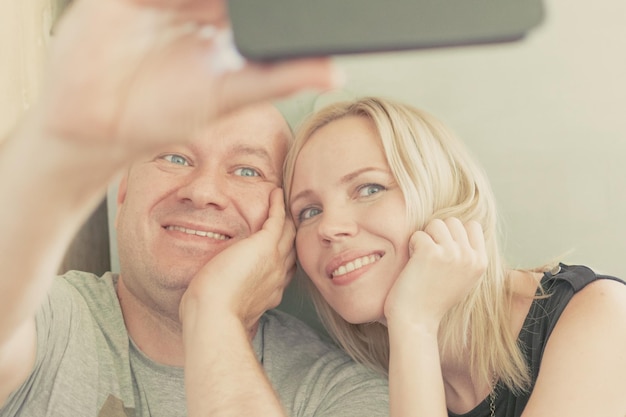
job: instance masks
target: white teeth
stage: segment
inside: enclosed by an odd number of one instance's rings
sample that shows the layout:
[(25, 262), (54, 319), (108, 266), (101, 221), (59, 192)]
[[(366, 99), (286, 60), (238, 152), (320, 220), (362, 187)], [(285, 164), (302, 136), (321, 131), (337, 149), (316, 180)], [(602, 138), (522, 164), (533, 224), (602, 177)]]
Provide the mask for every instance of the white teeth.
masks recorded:
[(381, 259), (381, 255), (377, 254), (361, 257), (342, 265), (331, 273), (332, 278), (346, 274), (367, 265), (375, 262)]
[(180, 226), (167, 226), (165, 230), (174, 230), (182, 232), (188, 234), (200, 236), (218, 240), (228, 240), (229, 238), (228, 236), (212, 232), (208, 232), (190, 229), (185, 228)]

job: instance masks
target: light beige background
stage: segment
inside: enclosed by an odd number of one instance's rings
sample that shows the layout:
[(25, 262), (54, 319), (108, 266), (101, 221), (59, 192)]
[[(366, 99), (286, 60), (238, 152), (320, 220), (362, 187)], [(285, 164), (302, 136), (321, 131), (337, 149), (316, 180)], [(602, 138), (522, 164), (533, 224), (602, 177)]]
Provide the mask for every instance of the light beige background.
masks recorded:
[[(318, 106), (338, 96), (377, 94), (404, 100), (431, 111), (449, 124), (469, 145), (489, 173), (500, 204), (507, 234), (506, 248), (511, 262), (521, 266), (531, 266), (567, 252), (566, 261), (585, 263), (610, 273), (626, 276), (626, 266), (622, 260), (626, 252), (626, 165), (622, 161), (626, 156), (626, 3), (622, 0), (587, 1), (579, 0), (548, 0), (546, 21), (524, 41), (512, 44), (345, 57), (335, 59), (349, 77), (344, 92), (327, 95), (317, 100)], [(3, 17), (0, 29), (0, 131), (4, 135), (22, 111), (32, 103), (39, 85), (42, 51), (48, 39), (46, 30), (54, 13), (42, 0), (0, 0)], [(304, 94), (282, 104), (287, 115), (294, 124), (316, 105), (312, 96)], [(117, 269), (117, 256), (112, 252), (113, 269)]]
[[(499, 202), (506, 232), (506, 252), (512, 264), (526, 267), (539, 264), (565, 253), (564, 261), (588, 264), (601, 271), (626, 277), (626, 194), (626, 56), (626, 2), (622, 0), (546, 0), (547, 20), (525, 40), (510, 44), (345, 57), (337, 57), (336, 62), (347, 74), (345, 90), (320, 96), (302, 94), (280, 104), (291, 124), (296, 124), (311, 110), (335, 99), (367, 94), (382, 95), (406, 101), (430, 111), (449, 124), (467, 143), (489, 173)], [(66, 1), (32, 0), (0, 0), (0, 139), (5, 136), (23, 112), (36, 100), (42, 74), (42, 63), (50, 36), (49, 29), (57, 11), (53, 6)], [(89, 255), (106, 253), (106, 206), (101, 206), (75, 241), (60, 269), (77, 268), (100, 273), (110, 266), (100, 257), (88, 259)], [(111, 227), (111, 269), (119, 270), (114, 231)], [(298, 314), (300, 299), (291, 293), (285, 300), (287, 310)], [(110, 188), (108, 218), (111, 225), (115, 212), (115, 187)], [(305, 303), (303, 317), (319, 328)]]
[[(327, 102), (342, 96), (371, 94), (388, 96), (409, 102), (430, 111), (449, 124), (469, 146), (488, 171), (498, 199), (506, 231), (506, 252), (513, 265), (533, 266), (564, 254), (567, 261), (588, 264), (602, 271), (626, 277), (626, 96), (626, 3), (622, 0), (605, 0), (594, 2), (579, 0), (554, 0), (546, 2), (546, 21), (523, 41), (510, 44), (337, 58), (348, 77), (346, 91), (329, 94), (317, 101)], [(287, 103), (290, 118), (296, 123), (302, 113), (312, 106), (310, 96), (302, 96)]]
[(505, 249), (510, 262), (515, 266), (530, 267), (557, 258), (570, 262), (588, 264), (601, 271), (626, 277), (626, 78), (626, 3), (622, 0), (587, 1), (579, 0), (554, 0), (546, 2), (546, 20), (523, 41), (509, 44), (370, 55), (337, 57), (336, 61), (348, 76), (344, 91), (328, 93), (320, 97), (304, 94), (282, 103), (281, 107), (293, 125), (312, 109), (335, 99), (367, 94), (382, 95), (406, 101), (431, 112), (452, 126), (486, 168), (498, 199), (505, 231)]
[[(622, 0), (585, 1), (581, 0), (554, 0), (546, 2), (546, 21), (523, 41), (509, 44), (370, 55), (337, 57), (336, 62), (347, 74), (347, 84), (343, 90), (322, 95), (302, 94), (279, 104), (291, 125), (296, 125), (309, 111), (334, 100), (368, 94), (389, 96), (422, 107), (449, 124), (467, 144), (487, 170), (498, 200), (505, 231), (505, 251), (511, 265), (522, 267), (533, 267), (555, 259), (589, 265), (597, 270), (626, 278), (626, 105), (626, 2)], [(295, 282), (287, 291), (280, 308), (298, 316), (323, 333), (310, 302)], [(119, 268), (113, 249), (112, 269)]]

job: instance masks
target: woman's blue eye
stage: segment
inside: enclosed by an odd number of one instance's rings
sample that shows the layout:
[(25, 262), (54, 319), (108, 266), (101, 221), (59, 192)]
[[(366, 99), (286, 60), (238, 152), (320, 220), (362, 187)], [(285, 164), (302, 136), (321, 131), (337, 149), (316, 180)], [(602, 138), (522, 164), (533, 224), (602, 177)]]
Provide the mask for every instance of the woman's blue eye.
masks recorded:
[(310, 208), (306, 208), (301, 211), (300, 212), (298, 217), (299, 221), (302, 221), (310, 219), (315, 216), (316, 216), (321, 213), (321, 210), (317, 208), (313, 207), (308, 207)]
[(359, 187), (358, 191), (358, 195), (362, 197), (367, 197), (385, 190), (385, 187), (381, 185), (377, 184), (367, 184), (360, 187)]
[(180, 155), (176, 154), (167, 154), (169, 155), (164, 155), (162, 158), (167, 161), (171, 163), (179, 165), (188, 166), (190, 165), (189, 161), (184, 157)]
[(234, 171), (236, 175), (239, 175), (245, 177), (256, 177), (260, 176), (260, 173), (256, 170), (252, 168), (246, 167), (241, 167), (243, 168), (239, 168)]

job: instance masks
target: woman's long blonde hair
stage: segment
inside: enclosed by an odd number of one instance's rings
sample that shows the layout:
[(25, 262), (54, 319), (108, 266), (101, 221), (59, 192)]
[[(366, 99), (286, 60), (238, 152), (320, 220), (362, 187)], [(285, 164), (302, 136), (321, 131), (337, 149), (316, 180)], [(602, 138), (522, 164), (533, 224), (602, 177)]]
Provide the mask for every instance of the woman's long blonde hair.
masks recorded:
[[(516, 393), (528, 388), (530, 381), (529, 370), (517, 341), (517, 337), (510, 329), (510, 314), (511, 292), (506, 275), (506, 269), (499, 247), (499, 234), (494, 195), (485, 174), (474, 161), (461, 142), (438, 120), (426, 113), (408, 105), (381, 98), (366, 97), (353, 101), (330, 105), (308, 118), (299, 129), (286, 160), (284, 174), (286, 201), (290, 199), (295, 164), (300, 151), (312, 134), (332, 121), (349, 116), (363, 117), (373, 122), (380, 138), (388, 164), (405, 198), (408, 217), (417, 230), (423, 229), (428, 222), (436, 218), (458, 217), (463, 223), (473, 219), (481, 224), (485, 235), (488, 260), (487, 270), (474, 290), (458, 305), (448, 312), (440, 326), (439, 339), (442, 356), (460, 359), (465, 352), (469, 352), (471, 370), (474, 377), (492, 383), (495, 371), (498, 378)], [(332, 337), (356, 360), (384, 373), (388, 372), (389, 354), (389, 341), (386, 327), (379, 323), (349, 324), (331, 308), (311, 282), (307, 280), (313, 301), (322, 322)]]

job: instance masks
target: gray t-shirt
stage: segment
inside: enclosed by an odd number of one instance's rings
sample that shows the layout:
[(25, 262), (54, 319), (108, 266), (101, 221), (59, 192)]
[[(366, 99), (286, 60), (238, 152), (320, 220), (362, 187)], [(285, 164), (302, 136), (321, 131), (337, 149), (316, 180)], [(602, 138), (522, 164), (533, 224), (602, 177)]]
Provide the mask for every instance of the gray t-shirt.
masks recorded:
[[(183, 369), (158, 364), (146, 357), (131, 341), (126, 330), (115, 290), (116, 275), (108, 273), (101, 277), (81, 272), (73, 271), (56, 279), (47, 299), (37, 317), (37, 356), (33, 372), (21, 387), (11, 395), (0, 413), (0, 417), (26, 416), (31, 417), (169, 417), (186, 416), (186, 410)], [(252, 345), (289, 416), (343, 417), (388, 416), (388, 388), (386, 380), (352, 361), (343, 352), (319, 338), (315, 332), (297, 319), (279, 311), (269, 311), (262, 318)]]

